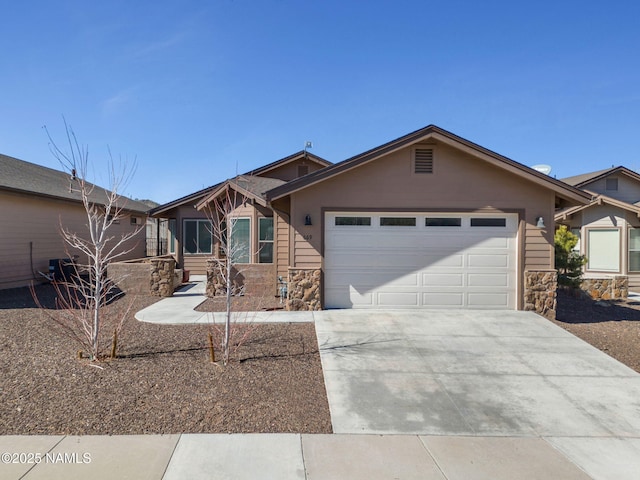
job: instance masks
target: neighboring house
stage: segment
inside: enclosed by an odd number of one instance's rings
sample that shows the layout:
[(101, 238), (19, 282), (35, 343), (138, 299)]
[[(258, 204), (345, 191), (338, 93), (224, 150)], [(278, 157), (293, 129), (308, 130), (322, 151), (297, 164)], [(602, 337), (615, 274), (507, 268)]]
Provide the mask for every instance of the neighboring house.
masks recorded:
[[(44, 167), (4, 155), (0, 155), (0, 247), (0, 289), (23, 286), (45, 279), (40, 273), (49, 274), (49, 260), (68, 258), (67, 247), (62, 238), (60, 231), (61, 225), (82, 235), (87, 231), (86, 214), (75, 185), (76, 180), (67, 173)], [(110, 234), (117, 236), (130, 231), (146, 221), (148, 206), (125, 198), (125, 217), (110, 229)], [(136, 241), (126, 246), (134, 248), (124, 259), (145, 257), (145, 233), (143, 229)], [(97, 204), (104, 203), (104, 190), (96, 186), (91, 197)]]
[[(554, 288), (553, 220), (555, 209), (588, 204), (591, 195), (434, 126), (429, 126), (334, 165), (303, 152), (227, 182), (228, 187), (242, 189), (251, 200), (237, 215), (247, 219), (247, 238), (253, 253), (247, 263), (272, 260), (274, 294), (277, 274), (289, 279), (290, 308), (368, 308), (425, 307), (535, 309), (533, 297), (546, 298)], [(225, 182), (152, 210), (154, 216), (170, 215), (170, 230), (177, 233), (170, 241), (180, 264), (203, 273), (204, 262), (195, 258), (215, 254), (214, 244), (207, 232), (203, 211)], [(259, 244), (264, 237), (259, 220), (273, 216), (273, 258), (261, 258)], [(302, 158), (315, 160), (306, 175), (274, 176), (273, 172), (290, 162), (299, 162)], [(253, 177), (267, 177), (276, 181), (264, 181)]]
[(590, 203), (561, 210), (554, 215), (557, 223), (566, 225), (581, 239), (576, 249), (587, 256), (588, 261), (585, 267), (585, 277), (600, 277), (610, 275), (628, 275), (630, 289), (640, 287), (640, 174), (622, 166), (607, 169), (563, 179), (564, 182), (590, 193), (593, 197)]

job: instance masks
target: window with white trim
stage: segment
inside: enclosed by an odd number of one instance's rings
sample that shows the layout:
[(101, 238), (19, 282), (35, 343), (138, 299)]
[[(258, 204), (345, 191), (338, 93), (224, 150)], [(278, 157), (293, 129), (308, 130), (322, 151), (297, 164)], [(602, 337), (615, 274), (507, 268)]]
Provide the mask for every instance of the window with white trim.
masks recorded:
[(274, 230), (273, 217), (265, 217), (263, 218), (259, 218), (259, 252), (258, 256), (259, 263), (273, 263)]
[(371, 217), (351, 216), (336, 216), (335, 219), (335, 226), (371, 226)]
[(380, 226), (385, 227), (416, 227), (416, 217), (380, 217)]
[(640, 272), (640, 228), (630, 228), (629, 233), (629, 241), (628, 268), (629, 272)]
[(251, 252), (250, 248), (251, 244), (250, 232), (251, 230), (249, 218), (234, 218), (229, 220), (231, 227), (231, 237), (230, 248), (232, 259), (232, 263), (251, 263)]
[(620, 266), (620, 229), (589, 229), (587, 232), (587, 256), (588, 260), (587, 269), (595, 271), (619, 272)]
[(183, 252), (186, 254), (212, 254), (212, 244), (211, 223), (209, 220), (197, 219), (192, 220), (184, 220), (183, 237)]

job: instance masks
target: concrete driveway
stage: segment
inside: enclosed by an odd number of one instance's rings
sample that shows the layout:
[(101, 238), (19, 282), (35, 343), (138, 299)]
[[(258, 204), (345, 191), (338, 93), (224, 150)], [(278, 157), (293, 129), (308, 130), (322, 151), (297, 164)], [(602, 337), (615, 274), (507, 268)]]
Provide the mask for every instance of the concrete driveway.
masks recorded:
[(632, 370), (536, 314), (516, 311), (342, 311), (314, 312), (334, 432), (341, 434), (404, 434), (487, 437), (535, 437), (543, 439), (591, 474), (601, 468), (607, 468), (609, 477), (613, 463), (628, 471), (640, 472), (640, 375)]

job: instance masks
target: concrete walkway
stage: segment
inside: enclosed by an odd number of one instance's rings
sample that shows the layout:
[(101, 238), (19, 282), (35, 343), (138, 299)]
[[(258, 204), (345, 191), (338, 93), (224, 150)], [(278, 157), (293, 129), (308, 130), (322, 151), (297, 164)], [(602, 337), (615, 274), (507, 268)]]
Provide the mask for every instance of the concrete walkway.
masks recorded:
[[(205, 291), (206, 276), (192, 275), (190, 283), (177, 290), (172, 297), (166, 298), (147, 307), (135, 314), (135, 318), (140, 321), (163, 324), (181, 324), (218, 323), (223, 322), (226, 316), (226, 312), (199, 312), (194, 309), (206, 300)], [(271, 322), (313, 322), (313, 312), (293, 312), (276, 310), (276, 311), (244, 312), (232, 312), (232, 321)]]
[[(636, 480), (640, 478), (640, 375), (558, 327), (533, 313), (497, 311), (384, 311), (369, 312), (341, 310), (299, 314), (279, 311), (252, 316), (252, 321), (315, 321), (334, 435), (281, 434), (94, 436), (0, 436), (0, 479), (127, 478), (159, 480), (224, 478), (243, 479), (382, 479), (393, 478), (463, 480), (484, 479), (557, 479)], [(162, 323), (195, 323), (207, 321), (206, 314), (191, 311), (204, 299), (202, 285), (196, 284), (169, 299), (163, 300), (137, 313), (138, 320)]]

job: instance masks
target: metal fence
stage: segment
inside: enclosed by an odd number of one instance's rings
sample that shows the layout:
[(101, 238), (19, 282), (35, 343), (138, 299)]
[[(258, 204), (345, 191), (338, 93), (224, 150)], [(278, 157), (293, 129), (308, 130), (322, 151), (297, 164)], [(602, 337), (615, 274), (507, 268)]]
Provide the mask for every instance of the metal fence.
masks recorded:
[(146, 256), (150, 257), (154, 256), (165, 255), (168, 253), (167, 246), (167, 238), (161, 238), (159, 239), (155, 238), (146, 238)]

